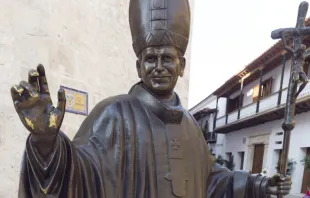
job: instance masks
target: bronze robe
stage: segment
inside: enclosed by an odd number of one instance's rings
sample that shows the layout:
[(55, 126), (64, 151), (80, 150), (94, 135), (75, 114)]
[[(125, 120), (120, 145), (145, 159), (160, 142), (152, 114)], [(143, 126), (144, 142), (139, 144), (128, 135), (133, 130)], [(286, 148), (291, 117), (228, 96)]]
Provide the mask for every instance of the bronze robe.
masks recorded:
[(28, 139), (26, 145), (26, 150), (22, 165), (19, 193), (19, 198), (38, 198), (42, 197), (55, 198), (173, 198), (179, 197), (188, 198), (224, 198), (265, 197), (265, 188), (260, 188), (268, 180), (260, 176), (252, 176), (245, 172), (232, 172), (214, 163), (214, 159), (209, 150), (202, 133), (196, 121), (181, 105), (177, 94), (178, 106), (168, 106), (160, 102), (138, 83), (130, 90), (129, 94), (112, 97), (102, 101), (96, 106), (82, 124), (73, 141), (71, 141), (62, 133), (58, 134), (57, 144), (49, 162), (42, 162)]

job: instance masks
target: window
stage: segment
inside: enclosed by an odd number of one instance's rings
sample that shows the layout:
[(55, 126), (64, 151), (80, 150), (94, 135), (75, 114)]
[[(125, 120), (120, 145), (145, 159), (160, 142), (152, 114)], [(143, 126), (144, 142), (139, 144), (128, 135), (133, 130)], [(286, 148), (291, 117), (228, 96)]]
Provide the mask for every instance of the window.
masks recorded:
[(247, 96), (249, 96), (253, 95), (253, 89), (255, 88), (250, 89), (247, 93)]
[(252, 96), (253, 102), (257, 102), (259, 94), (260, 96), (260, 100), (261, 99), (268, 97), (271, 95), (272, 87), (272, 78), (270, 78), (262, 82), (260, 95), (259, 93), (259, 85), (256, 85), (253, 89), (253, 94)]
[(259, 93), (258, 95), (259, 91), (259, 85), (256, 85), (253, 89), (253, 95), (252, 96), (253, 102), (255, 102), (259, 99), (258, 98)]
[(238, 107), (242, 107), (243, 103), (243, 100), (244, 94), (241, 94), (241, 98), (239, 94), (237, 97), (236, 97), (232, 99), (229, 99), (228, 97), (227, 113), (230, 113), (238, 109), (240, 108)]
[(232, 159), (232, 153), (231, 152), (227, 152), (226, 155), (226, 160), (228, 160), (228, 161)]
[(238, 152), (239, 157), (240, 161), (240, 168), (239, 166), (240, 170), (243, 170), (244, 158), (244, 152)]
[(205, 132), (209, 132), (209, 123), (207, 119), (205, 123), (204, 130)]

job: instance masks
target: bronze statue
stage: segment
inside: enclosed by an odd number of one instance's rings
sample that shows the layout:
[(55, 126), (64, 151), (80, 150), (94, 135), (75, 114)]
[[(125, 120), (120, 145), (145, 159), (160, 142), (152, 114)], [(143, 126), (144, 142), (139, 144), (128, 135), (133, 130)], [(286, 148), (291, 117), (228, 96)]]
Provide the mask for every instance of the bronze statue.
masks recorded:
[(74, 139), (70, 141), (60, 130), (65, 110), (65, 95), (63, 91), (59, 90), (57, 107), (53, 106), (49, 92), (44, 67), (39, 65), (37, 69), (29, 72), (28, 82), (22, 82), (11, 89), (14, 105), (21, 120), (30, 133), (26, 143), (26, 149), (22, 164), (19, 193), (19, 198), (49, 197), (78, 198), (171, 198), (175, 197), (192, 198), (261, 198), (266, 197), (270, 194), (289, 194), (291, 183), (290, 177), (280, 178), (279, 174), (269, 178), (258, 175), (251, 175), (247, 172), (241, 171), (233, 172), (215, 163), (214, 157), (210, 153), (201, 131), (194, 118), (182, 107), (179, 97), (173, 90), (179, 77), (182, 77), (186, 62), (184, 56), (188, 42), (190, 26), (190, 10), (187, 0), (131, 0), (129, 10), (133, 47), (137, 57), (136, 68), (141, 81), (133, 86), (128, 94), (111, 97), (98, 103), (82, 124)]
[[(282, 128), (284, 131), (284, 135), (282, 153), (280, 164), (280, 172), (282, 176), (286, 175), (287, 168), (288, 162), (288, 157), (290, 142), (291, 131), (295, 128), (295, 112), (296, 100), (300, 92), (304, 89), (308, 82), (308, 78), (302, 69), (305, 63), (305, 59), (310, 56), (309, 47), (306, 51), (306, 46), (302, 42), (304, 37), (310, 35), (310, 28), (305, 26), (305, 19), (307, 14), (308, 8), (308, 4), (306, 1), (302, 1), (299, 6), (296, 27), (294, 28), (282, 28), (275, 30), (270, 34), (273, 39), (277, 39), (281, 38), (283, 43), (283, 47), (286, 49), (287, 53), (291, 54), (293, 58), (291, 69), (291, 73), (288, 88), (284, 119), (282, 124)], [(287, 39), (293, 39), (293, 49), (289, 44)], [(299, 82), (303, 82), (302, 83), (297, 91)], [(278, 195), (278, 198), (282, 198), (282, 195)]]

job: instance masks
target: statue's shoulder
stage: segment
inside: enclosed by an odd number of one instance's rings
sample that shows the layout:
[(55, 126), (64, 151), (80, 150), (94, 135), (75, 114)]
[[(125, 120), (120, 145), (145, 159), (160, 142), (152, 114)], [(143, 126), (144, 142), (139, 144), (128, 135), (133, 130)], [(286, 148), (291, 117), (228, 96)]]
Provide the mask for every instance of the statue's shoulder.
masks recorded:
[(116, 108), (119, 104), (130, 103), (137, 103), (138, 101), (139, 100), (135, 97), (129, 94), (120, 94), (122, 95), (118, 95), (112, 96), (108, 98), (104, 99), (95, 105), (95, 106), (92, 111), (102, 112), (105, 110), (112, 109)]
[[(75, 145), (79, 145), (87, 143), (89, 138), (93, 135), (94, 131), (101, 131), (101, 129), (97, 127), (98, 128), (93, 127), (97, 124), (95, 123), (105, 122), (109, 122), (109, 120), (122, 120), (121, 118), (123, 114), (124, 113), (128, 112), (126, 109), (121, 107), (125, 104), (139, 104), (139, 102), (136, 98), (132, 96), (127, 94), (122, 94), (124, 95), (118, 95), (114, 96), (104, 99), (95, 105), (95, 106), (84, 121), (83, 122), (75, 137), (74, 138)], [(103, 125), (97, 125), (101, 127)]]

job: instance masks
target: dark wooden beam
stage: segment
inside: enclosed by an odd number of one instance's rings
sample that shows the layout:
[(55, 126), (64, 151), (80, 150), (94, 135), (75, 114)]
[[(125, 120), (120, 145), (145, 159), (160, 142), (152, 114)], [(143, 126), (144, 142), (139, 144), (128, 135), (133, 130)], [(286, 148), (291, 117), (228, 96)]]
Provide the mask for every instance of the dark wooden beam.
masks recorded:
[(215, 116), (213, 122), (213, 132), (215, 130), (216, 126), (217, 117), (218, 111), (218, 101), (219, 97), (217, 97), (216, 104), (216, 109)]
[(260, 70), (260, 76), (259, 87), (258, 100), (257, 98), (256, 112), (257, 114), (259, 111), (260, 100), (261, 98), (260, 99), (261, 91), (262, 82), (263, 74), (263, 69)]
[(280, 105), (281, 103), (282, 92), (283, 82), (285, 70), (286, 59), (286, 55), (285, 53), (281, 56), (283, 56), (282, 66), (282, 70), (280, 84), (278, 99), (277, 105)]
[(240, 119), (240, 112), (242, 107), (243, 101), (240, 100), (243, 100), (242, 94), (243, 92), (243, 86), (244, 88), (243, 83), (243, 79), (241, 79), (240, 90), (239, 99), (239, 103), (238, 114), (237, 119)]
[(228, 96), (227, 98), (226, 107), (226, 117), (225, 124), (229, 123), (228, 122), (228, 114), (229, 100), (230, 100)]

